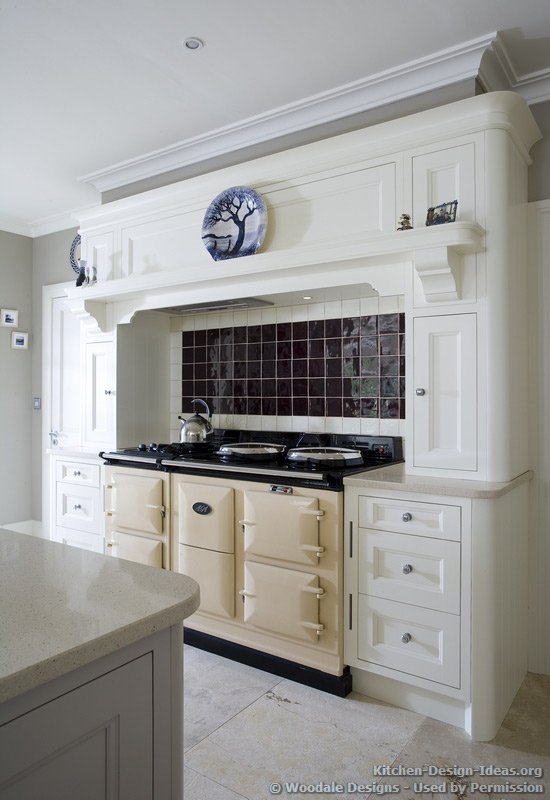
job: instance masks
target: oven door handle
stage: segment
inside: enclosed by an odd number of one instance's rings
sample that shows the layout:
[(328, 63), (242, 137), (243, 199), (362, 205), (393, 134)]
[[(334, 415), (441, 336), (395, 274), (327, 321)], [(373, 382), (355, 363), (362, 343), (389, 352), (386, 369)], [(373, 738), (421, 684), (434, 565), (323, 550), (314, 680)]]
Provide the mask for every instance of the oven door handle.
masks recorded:
[(325, 629), (324, 624), (301, 621), (301, 625), (306, 628), (310, 629), (315, 630), (319, 637)]
[(298, 547), (303, 551), (313, 553), (319, 558), (326, 553), (325, 546), (315, 545), (311, 545), (303, 544)]
[(246, 598), (255, 598), (257, 595), (247, 591), (246, 589), (242, 589), (238, 591), (239, 595)]
[(299, 513), (305, 515), (316, 516), (319, 522), (325, 514), (324, 510), (318, 509), (313, 509), (299, 508)]
[(314, 594), (316, 595), (317, 599), (322, 599), (325, 595), (325, 589), (321, 587), (307, 586), (304, 585), (299, 587), (301, 591)]

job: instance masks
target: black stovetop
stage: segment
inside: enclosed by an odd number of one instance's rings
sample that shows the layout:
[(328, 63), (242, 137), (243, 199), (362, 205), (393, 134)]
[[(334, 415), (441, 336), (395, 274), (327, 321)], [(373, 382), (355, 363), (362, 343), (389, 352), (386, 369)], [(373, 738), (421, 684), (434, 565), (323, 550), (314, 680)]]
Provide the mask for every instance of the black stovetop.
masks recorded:
[[(299, 486), (310, 486), (339, 490), (343, 489), (343, 478), (349, 475), (403, 461), (402, 437), (370, 436), (350, 434), (323, 434), (262, 431), (225, 430), (215, 430), (211, 443), (194, 445), (175, 443), (164, 444), (150, 443), (117, 451), (100, 453), (107, 463), (175, 472), (196, 474), (219, 478), (225, 475), (244, 480), (282, 483)], [(267, 462), (241, 458), (228, 462), (217, 453), (221, 445), (257, 442), (283, 445), (287, 449), (299, 447), (332, 447), (353, 449), (360, 452), (363, 460), (361, 465), (339, 467), (333, 464), (314, 464), (310, 462), (295, 464), (286, 461), (284, 455)]]

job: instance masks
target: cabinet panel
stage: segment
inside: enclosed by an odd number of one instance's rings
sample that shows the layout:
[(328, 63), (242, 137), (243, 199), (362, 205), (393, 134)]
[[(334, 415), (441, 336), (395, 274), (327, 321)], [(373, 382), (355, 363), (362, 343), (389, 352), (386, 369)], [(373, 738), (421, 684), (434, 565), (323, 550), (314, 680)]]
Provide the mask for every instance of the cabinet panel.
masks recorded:
[(368, 497), (360, 496), (358, 500), (358, 523), (360, 527), (428, 537), (433, 537), (459, 541), (461, 537), (461, 508), (457, 506), (389, 498)]
[(477, 415), (476, 314), (414, 318), (413, 367), (413, 414), (414, 466), (473, 471), (477, 470)]
[(200, 589), (200, 604), (199, 611), (225, 617), (231, 618), (235, 616), (235, 593), (234, 558), (233, 554), (215, 552), (185, 545), (179, 545), (179, 572), (191, 576), (198, 582)]
[(163, 568), (163, 547), (162, 542), (147, 538), (124, 533), (115, 529), (109, 535), (107, 539), (105, 552), (109, 555), (120, 558), (156, 567)]
[(401, 534), (359, 530), (358, 588), (361, 593), (456, 614), (460, 614), (460, 547), (458, 543)]
[(465, 144), (412, 155), (412, 204), (414, 227), (421, 227), (425, 222), (428, 208), (437, 205), (458, 200), (457, 220), (476, 221), (475, 190), (475, 146), (472, 142)]
[(153, 658), (148, 654), (56, 698), (0, 727), (0, 753), (9, 754), (9, 759), (3, 757), (0, 790), (1, 800), (20, 800), (24, 798), (39, 798), (45, 800), (116, 798), (123, 800), (150, 800), (154, 793), (153, 776)]
[(58, 297), (51, 300), (51, 338), (49, 344), (49, 363), (44, 364), (44, 379), (50, 383), (50, 398), (49, 419), (45, 421), (49, 432), (57, 432), (57, 436), (51, 436), (50, 446), (54, 447), (59, 445), (66, 447), (72, 444), (79, 444), (80, 440), (81, 408), (80, 393), (81, 358), (80, 341), (81, 327), (79, 318), (67, 308), (65, 297)]
[(115, 353), (115, 346), (113, 341), (101, 341), (97, 342), (85, 342), (85, 383), (84, 426), (83, 437), (85, 445), (101, 445), (110, 446), (115, 444), (116, 394)]
[(176, 483), (176, 494), (174, 500), (174, 511), (178, 516), (178, 538), (180, 543), (216, 551), (234, 553), (234, 489), (211, 484), (205, 485), (185, 482), (184, 478)]
[(107, 232), (92, 234), (84, 234), (82, 237), (82, 258), (87, 261), (89, 267), (95, 267), (98, 281), (102, 282), (120, 277), (115, 264), (115, 235), (114, 231), (105, 231)]
[(264, 630), (287, 637), (316, 642), (324, 627), (319, 621), (320, 605), (324, 591), (319, 585), (318, 576), (298, 571), (247, 561), (244, 565), (244, 588), (241, 593), (244, 598), (244, 622)]
[(99, 501), (99, 492), (96, 488), (65, 483), (58, 483), (56, 495), (56, 524), (63, 527), (67, 527), (98, 534), (101, 532)]
[(358, 613), (361, 620), (358, 633), (358, 658), (382, 666), (458, 688), (460, 684), (460, 617), (453, 615), (360, 594), (358, 598)]
[(322, 553), (323, 549), (319, 547), (319, 521), (323, 519), (324, 513), (319, 507), (318, 498), (273, 494), (268, 492), (244, 491), (244, 518), (242, 522), (244, 530), (244, 549), (246, 554), (306, 564), (317, 564), (317, 553)]

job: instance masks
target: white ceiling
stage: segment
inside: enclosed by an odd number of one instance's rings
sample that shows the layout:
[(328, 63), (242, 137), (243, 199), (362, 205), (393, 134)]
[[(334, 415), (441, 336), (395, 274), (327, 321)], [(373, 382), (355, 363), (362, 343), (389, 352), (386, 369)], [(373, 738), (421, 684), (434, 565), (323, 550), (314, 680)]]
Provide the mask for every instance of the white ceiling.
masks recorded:
[[(70, 211), (99, 203), (101, 191), (234, 149), (476, 75), (483, 52), (490, 48), (492, 63), (485, 80), (486, 88), (516, 88), (532, 103), (550, 98), (550, 0), (291, 0), (194, 0), (0, 0), (0, 71), (2, 107), (0, 115), (0, 229), (33, 235), (70, 226)], [(189, 35), (203, 38), (206, 47), (192, 53), (181, 45)]]

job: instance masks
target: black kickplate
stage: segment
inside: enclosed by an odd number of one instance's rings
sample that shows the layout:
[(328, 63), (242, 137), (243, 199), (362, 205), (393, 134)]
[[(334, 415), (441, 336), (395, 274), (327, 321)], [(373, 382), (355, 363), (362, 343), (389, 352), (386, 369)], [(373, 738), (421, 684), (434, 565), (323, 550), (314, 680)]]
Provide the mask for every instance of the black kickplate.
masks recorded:
[(352, 676), (349, 666), (345, 666), (342, 676), (336, 676), (275, 656), (207, 634), (184, 627), (184, 643), (215, 654), (297, 682), (340, 697), (346, 697), (352, 690)]

